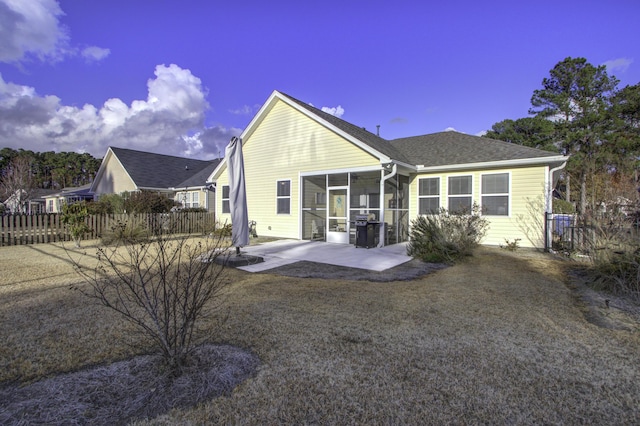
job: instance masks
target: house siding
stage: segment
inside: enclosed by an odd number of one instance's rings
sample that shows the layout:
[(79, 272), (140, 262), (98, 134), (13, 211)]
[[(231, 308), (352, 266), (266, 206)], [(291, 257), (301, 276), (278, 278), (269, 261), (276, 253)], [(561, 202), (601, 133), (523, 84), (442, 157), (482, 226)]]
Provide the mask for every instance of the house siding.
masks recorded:
[(126, 191), (136, 191), (136, 186), (115, 156), (116, 155), (111, 154), (105, 165), (102, 174), (98, 178), (97, 183), (93, 189), (96, 195), (116, 193), (114, 194), (119, 194)]
[(505, 240), (513, 241), (520, 238), (519, 246), (544, 248), (544, 195), (546, 178), (548, 173), (548, 166), (529, 167), (449, 172), (450, 173), (440, 173), (418, 174), (412, 177), (410, 191), (410, 217), (415, 219), (418, 215), (419, 178), (440, 177), (440, 206), (447, 208), (448, 177), (470, 175), (472, 176), (472, 198), (474, 202), (481, 206), (481, 179), (483, 174), (505, 173), (509, 174), (510, 199), (508, 216), (483, 216), (489, 221), (489, 228), (487, 234), (482, 243), (488, 245), (498, 245), (505, 244)]
[[(300, 238), (300, 204), (299, 197), (301, 173), (319, 171), (346, 169), (358, 167), (379, 167), (380, 160), (283, 102), (278, 100), (254, 131), (243, 143), (249, 219), (256, 221), (257, 235), (292, 238)], [(291, 184), (290, 214), (277, 214), (276, 191), (276, 183), (280, 180), (290, 180)], [(222, 206), (222, 186), (228, 185), (228, 176), (225, 168), (217, 180), (216, 200), (218, 206)], [(230, 215), (221, 213), (222, 209), (218, 208), (218, 217), (221, 222), (230, 222)]]

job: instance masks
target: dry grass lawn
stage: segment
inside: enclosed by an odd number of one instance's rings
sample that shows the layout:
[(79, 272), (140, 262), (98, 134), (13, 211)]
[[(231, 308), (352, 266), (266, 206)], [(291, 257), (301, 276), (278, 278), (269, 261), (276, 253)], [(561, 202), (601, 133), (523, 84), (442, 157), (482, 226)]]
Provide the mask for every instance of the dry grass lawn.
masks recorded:
[[(640, 424), (640, 325), (636, 319), (615, 308), (589, 307), (568, 279), (566, 263), (539, 253), (482, 248), (464, 263), (409, 281), (376, 282), (301, 278), (228, 270), (233, 283), (228, 296), (228, 319), (210, 342), (230, 344), (255, 352), (261, 363), (256, 374), (236, 387), (233, 392), (190, 408), (177, 409), (147, 422), (151, 424), (479, 424)], [(92, 304), (68, 286), (78, 280), (63, 250), (53, 244), (0, 248), (0, 387), (31, 383), (46, 377), (129, 359), (139, 352), (126, 344), (121, 320), (109, 312)], [(592, 321), (595, 314), (605, 321)]]

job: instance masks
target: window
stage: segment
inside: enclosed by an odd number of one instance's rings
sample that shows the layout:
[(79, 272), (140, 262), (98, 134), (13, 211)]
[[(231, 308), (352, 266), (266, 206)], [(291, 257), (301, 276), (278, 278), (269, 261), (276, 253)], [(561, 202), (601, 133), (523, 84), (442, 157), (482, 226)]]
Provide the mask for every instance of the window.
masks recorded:
[(230, 206), (229, 199), (230, 189), (228, 185), (223, 185), (222, 188), (222, 213), (230, 213)]
[(452, 213), (470, 213), (472, 209), (472, 176), (452, 176), (448, 178), (448, 210)]
[(291, 182), (290, 180), (278, 180), (277, 183), (277, 214), (290, 214)]
[(500, 173), (498, 174), (492, 174), (482, 175), (481, 181), (482, 185), (481, 193), (482, 213), (486, 215), (492, 215), (509, 216), (509, 173)]
[(196, 191), (191, 193), (191, 202), (192, 200), (191, 206), (192, 208), (196, 208), (200, 207), (199, 202), (199, 192)]
[(433, 178), (423, 178), (419, 179), (419, 191), (418, 195), (419, 205), (419, 214), (423, 215), (430, 214), (438, 214), (440, 207), (440, 178), (437, 177)]

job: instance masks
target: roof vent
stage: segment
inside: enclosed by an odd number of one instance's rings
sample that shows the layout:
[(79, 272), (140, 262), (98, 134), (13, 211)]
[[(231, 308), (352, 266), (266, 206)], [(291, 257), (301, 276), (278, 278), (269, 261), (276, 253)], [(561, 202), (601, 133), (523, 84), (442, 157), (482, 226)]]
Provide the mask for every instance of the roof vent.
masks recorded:
[(185, 170), (189, 170), (189, 168), (187, 164), (185, 167)]

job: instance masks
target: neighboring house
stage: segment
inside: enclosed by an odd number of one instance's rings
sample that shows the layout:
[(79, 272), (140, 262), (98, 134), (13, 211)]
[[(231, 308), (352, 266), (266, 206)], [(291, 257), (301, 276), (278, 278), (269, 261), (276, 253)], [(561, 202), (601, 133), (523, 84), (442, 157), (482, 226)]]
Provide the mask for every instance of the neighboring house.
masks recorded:
[(18, 214), (35, 214), (44, 213), (46, 210), (44, 197), (48, 194), (55, 192), (54, 190), (49, 190), (37, 188), (32, 190), (29, 195), (26, 191), (21, 190), (22, 197), (18, 197), (17, 191), (6, 200), (3, 203), (5, 207), (5, 213)]
[[(386, 225), (380, 227), (380, 245), (407, 241), (411, 221), (419, 215), (432, 214), (443, 208), (453, 211), (463, 208), (468, 210), (477, 202), (490, 225), (484, 244), (497, 245), (520, 238), (520, 246), (542, 247), (544, 243), (544, 213), (550, 210), (551, 190), (555, 179), (554, 172), (564, 167), (568, 158), (558, 154), (499, 141), (453, 132), (448, 132), (391, 140), (387, 140), (275, 90), (242, 134), (249, 219), (256, 221), (257, 235), (303, 239), (319, 239), (336, 243), (355, 243), (354, 221), (357, 215), (368, 214)], [(230, 222), (227, 165), (224, 159), (207, 180), (217, 183), (218, 219)]]
[(158, 192), (176, 200), (188, 208), (201, 207), (213, 212), (215, 208), (214, 193), (207, 184), (207, 179), (221, 160), (206, 161), (131, 150), (122, 148), (110, 147), (103, 159), (90, 190), (98, 198), (104, 194), (140, 191), (144, 190)]
[(62, 212), (62, 206), (66, 204), (72, 204), (76, 202), (87, 200), (88, 201), (93, 200), (93, 194), (90, 190), (91, 184), (87, 184), (79, 187), (73, 187), (63, 188), (61, 191), (50, 193), (41, 197), (44, 201), (47, 213), (58, 213)]

